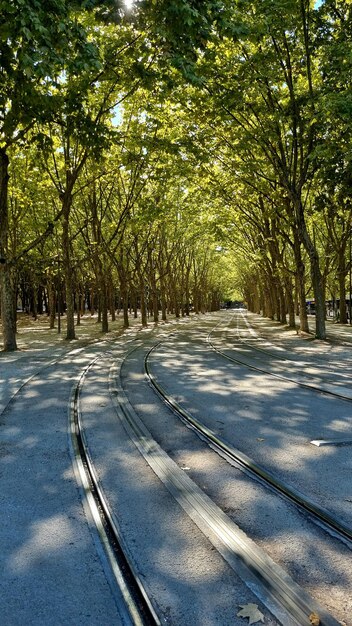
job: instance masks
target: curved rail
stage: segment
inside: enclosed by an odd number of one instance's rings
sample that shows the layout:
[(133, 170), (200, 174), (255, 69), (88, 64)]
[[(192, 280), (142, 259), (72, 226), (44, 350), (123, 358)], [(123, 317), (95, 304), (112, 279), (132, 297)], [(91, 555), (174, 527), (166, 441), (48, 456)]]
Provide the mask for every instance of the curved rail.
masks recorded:
[[(78, 346), (76, 346), (72, 349), (64, 350), (60, 356), (50, 360), (36, 369), (32, 374), (23, 380), (14, 392), (13, 392), (0, 412), (0, 416), (6, 412), (13, 403), (18, 395), (24, 387), (40, 374), (43, 371), (55, 365), (76, 353), (83, 351), (88, 346), (92, 344), (96, 345), (110, 343), (115, 339), (107, 339), (99, 340), (95, 339), (86, 340)], [(122, 333), (119, 331), (115, 334), (118, 336)]]
[(122, 388), (121, 377), (121, 369), (125, 361), (136, 348), (127, 354), (118, 367), (114, 365), (111, 372), (111, 388), (117, 412), (131, 438), (145, 459), (181, 506), (214, 545), (233, 569), (279, 620), (283, 624), (307, 626), (312, 623), (310, 617), (315, 613), (319, 615), (321, 626), (337, 626), (339, 622), (320, 606), (279, 566), (236, 525), (190, 478), (169, 456), (154, 439), (134, 410)]
[[(281, 361), (289, 361), (289, 359), (273, 353), (266, 349), (254, 345), (246, 341), (244, 344), (250, 346), (253, 350), (264, 353), (277, 359)], [(236, 329), (239, 341), (244, 343), (240, 336), (239, 328), (238, 323), (238, 311), (236, 316), (236, 310), (230, 320), (230, 324), (235, 318), (237, 322), (237, 327)], [(222, 321), (220, 321), (210, 332), (208, 335), (209, 340), (210, 335), (216, 331), (217, 327), (221, 325)], [(245, 322), (248, 329), (251, 330), (251, 327), (247, 321), (243, 313), (241, 311), (242, 318)]]
[[(282, 374), (278, 374), (269, 370), (250, 364), (238, 358), (232, 357), (216, 347), (210, 339), (211, 331), (207, 337), (207, 342), (216, 353), (231, 362), (247, 367), (248, 369), (269, 375), (281, 380), (293, 383), (303, 388), (309, 389), (321, 394), (323, 394), (338, 398), (343, 401), (352, 402), (352, 398), (337, 392), (322, 388), (312, 383), (305, 383), (303, 382)], [(272, 354), (262, 348), (258, 348), (249, 344), (252, 349), (266, 353)], [(290, 361), (287, 359), (279, 359), (284, 360)]]
[(81, 422), (80, 401), (80, 392), (88, 370), (101, 358), (101, 354), (93, 360), (83, 371), (72, 389), (69, 410), (69, 420), (72, 450), (77, 478), (82, 487), (82, 494), (85, 505), (86, 511), (89, 512), (97, 531), (112, 573), (114, 586), (113, 590), (119, 609), (122, 613), (124, 622), (132, 626), (162, 626), (160, 621), (137, 573), (127, 555), (118, 527), (117, 521), (106, 500), (92, 462)]
[(163, 388), (152, 373), (148, 363), (150, 355), (162, 342), (158, 342), (147, 353), (145, 357), (145, 373), (152, 387), (166, 404), (201, 437), (216, 450), (245, 470), (257, 479), (298, 505), (304, 512), (308, 513), (315, 522), (335, 537), (352, 547), (352, 528), (344, 524), (325, 509), (315, 503), (297, 490), (289, 486), (245, 454), (227, 443), (180, 406)]

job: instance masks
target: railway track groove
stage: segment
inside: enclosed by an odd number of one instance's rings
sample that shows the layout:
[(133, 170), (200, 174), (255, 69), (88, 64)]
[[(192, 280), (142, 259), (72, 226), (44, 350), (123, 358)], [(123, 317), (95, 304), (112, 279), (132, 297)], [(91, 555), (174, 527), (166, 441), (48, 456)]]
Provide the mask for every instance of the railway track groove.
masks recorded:
[[(93, 520), (114, 578), (115, 585), (113, 590), (116, 595), (119, 608), (123, 607), (122, 616), (126, 626), (161, 626), (160, 619), (145, 590), (143, 584), (130, 559), (119, 530), (117, 517), (111, 510), (102, 488), (93, 464), (82, 425), (80, 405), (80, 395), (82, 386), (87, 373), (102, 356), (100, 355), (87, 365), (72, 388), (69, 409), (69, 415), (70, 431), (73, 455), (76, 467), (76, 475), (82, 487), (82, 494), (86, 510)], [(112, 355), (107, 350), (103, 356)]]
[(190, 426), (217, 451), (244, 469), (257, 479), (263, 482), (281, 495), (289, 499), (310, 515), (312, 520), (325, 530), (345, 543), (351, 550), (352, 546), (352, 528), (339, 520), (303, 494), (289, 486), (245, 454), (220, 438), (176, 402), (163, 388), (154, 376), (148, 363), (150, 354), (161, 344), (159, 343), (149, 350), (145, 358), (145, 369), (148, 380), (159, 396), (174, 412)]
[(115, 364), (111, 371), (111, 391), (119, 418), (125, 422), (125, 426), (138, 449), (181, 506), (212, 542), (225, 559), (266, 605), (282, 624), (297, 624), (304, 626), (310, 624), (310, 615), (315, 612), (319, 614), (322, 626), (337, 626), (338, 622), (319, 605), (280, 567), (239, 528), (171, 459), (156, 442), (135, 412), (119, 382), (122, 363), (119, 367)]

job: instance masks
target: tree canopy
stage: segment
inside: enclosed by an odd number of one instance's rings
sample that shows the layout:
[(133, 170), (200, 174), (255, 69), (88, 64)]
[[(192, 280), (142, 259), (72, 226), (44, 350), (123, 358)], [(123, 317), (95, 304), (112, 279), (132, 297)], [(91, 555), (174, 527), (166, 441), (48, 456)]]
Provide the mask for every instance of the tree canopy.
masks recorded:
[(16, 308), (28, 309), (35, 315), (45, 308), (53, 328), (57, 313), (65, 310), (67, 321), (66, 339), (73, 339), (82, 311), (98, 309), (103, 333), (108, 331), (108, 315), (121, 308), (127, 326), (130, 312), (140, 310), (143, 325), (172, 313), (176, 316), (218, 308), (223, 300), (244, 300), (249, 308), (295, 327), (297, 314), (301, 330), (309, 332), (306, 301), (315, 299), (315, 336), (325, 338), (326, 301), (338, 303), (339, 321), (345, 323), (350, 312), (352, 215), (351, 90), (351, 36), (352, 4), (347, 0), (232, 1), (228, 0), (137, 0), (133, 3), (86, 0), (7, 0), (0, 0), (0, 260), (1, 316), (4, 350), (16, 350)]

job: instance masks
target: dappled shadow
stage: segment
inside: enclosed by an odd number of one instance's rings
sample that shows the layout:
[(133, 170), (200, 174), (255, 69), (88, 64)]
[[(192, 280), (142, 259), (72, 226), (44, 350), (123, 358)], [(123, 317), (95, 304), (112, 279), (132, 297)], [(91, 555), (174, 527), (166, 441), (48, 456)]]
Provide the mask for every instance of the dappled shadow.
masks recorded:
[[(278, 376), (287, 377), (297, 382), (302, 381), (305, 385), (318, 386), (330, 392), (336, 392), (348, 396), (352, 399), (352, 391), (349, 384), (350, 378), (346, 365), (352, 364), (349, 351), (344, 347), (329, 344), (325, 342), (310, 342), (307, 348), (307, 341), (300, 338), (294, 333), (283, 332), (281, 327), (273, 326), (266, 320), (255, 318), (256, 328), (260, 334), (254, 331), (247, 321), (247, 316), (237, 314), (224, 325), (219, 328), (215, 328), (210, 337), (213, 347), (231, 358), (236, 358), (253, 367), (262, 368)], [(287, 340), (276, 341), (276, 334)], [(264, 326), (264, 339), (262, 334)]]
[[(101, 568), (84, 523), (67, 448), (66, 404), (74, 372), (55, 368), (41, 380), (35, 380), (3, 417), (0, 451), (0, 470), (6, 487), (1, 496), (1, 545), (6, 545), (1, 558), (4, 565), (1, 608), (7, 625), (18, 626), (31, 611), (37, 624), (56, 624), (60, 601), (73, 609), (64, 624), (110, 624), (109, 617), (94, 622), (106, 595), (97, 572)], [(100, 476), (142, 579), (147, 579), (155, 598), (162, 597), (164, 623), (233, 626), (244, 622), (236, 616), (239, 604), (253, 601), (252, 594), (228, 569), (215, 551), (209, 551), (209, 543), (180, 512), (141, 457), (117, 420), (108, 400), (106, 376), (102, 361), (100, 373), (98, 365), (89, 372), (83, 390), (84, 422)], [(314, 497), (327, 498), (317, 464), (326, 458), (335, 466), (338, 449), (314, 449), (308, 441), (317, 425), (326, 427), (328, 433), (346, 426), (348, 403), (340, 403), (338, 415), (329, 416), (336, 406), (334, 398), (324, 409), (326, 395), (318, 406), (308, 390), (298, 390), (295, 384), (276, 380), (226, 361), (211, 351), (202, 334), (190, 327), (167, 339), (154, 355), (152, 365), (162, 384), (187, 408), (216, 433), (304, 491), (315, 488)], [(289, 505), (280, 505), (245, 475), (218, 458), (205, 444), (190, 434), (173, 414), (162, 408), (153, 391), (145, 384), (140, 355), (137, 351), (130, 359), (123, 376), (126, 389), (150, 431), (190, 477), (216, 501), (235, 522), (263, 547), (314, 595), (325, 595), (333, 602), (337, 591), (329, 586), (336, 582), (346, 595), (345, 607), (338, 606), (339, 618), (344, 619), (351, 606), (350, 590), (352, 582), (343, 547), (336, 540), (323, 547), (310, 524)], [(88, 615), (86, 598), (92, 585), (98, 598), (93, 615)], [(214, 324), (213, 318), (207, 316), (202, 324), (209, 331)], [(80, 366), (92, 356), (83, 353)], [(332, 505), (342, 496), (333, 492)], [(341, 462), (347, 477), (351, 467)], [(66, 559), (75, 554), (75, 564)], [(19, 620), (10, 622), (13, 615), (20, 616)], [(77, 585), (82, 587), (75, 598)], [(104, 606), (104, 617), (110, 611)]]
[[(168, 491), (162, 488), (159, 480), (146, 464), (106, 400), (105, 378), (103, 370), (99, 374), (96, 369), (88, 373), (82, 392), (82, 414), (85, 432), (101, 482), (112, 509), (117, 517), (121, 532), (135, 566), (147, 588), (156, 599), (166, 623), (179, 625), (191, 623), (197, 626), (219, 624), (231, 626), (243, 623), (235, 617), (239, 609), (238, 603), (259, 602), (237, 576), (211, 548), (207, 540), (193, 525), (174, 501)], [(132, 385), (135, 401), (141, 400), (143, 404), (143, 419), (146, 413), (152, 421), (155, 417), (155, 397), (149, 388), (153, 401), (149, 403), (149, 395), (145, 396), (143, 390), (145, 382), (138, 372), (129, 371), (128, 378)], [(173, 477), (166, 472), (164, 479), (171, 484)], [(139, 358), (137, 354), (130, 359), (138, 364)]]
[[(315, 438), (333, 438), (350, 432), (351, 410), (349, 403), (299, 387), (294, 383), (279, 380), (269, 376), (226, 361), (218, 355), (211, 353), (195, 330), (164, 343), (152, 355), (152, 370), (161, 385), (180, 404), (215, 433), (229, 443), (242, 451), (293, 487), (306, 494), (352, 527), (352, 500), (350, 488), (351, 458), (348, 447), (315, 448), (308, 442)], [(286, 541), (289, 547), (292, 542), (292, 531), (287, 529), (287, 520), (284, 514), (281, 530), (278, 524), (276, 508), (271, 512), (265, 511), (264, 497), (246, 502), (246, 514), (242, 520), (245, 528), (250, 519), (250, 531), (255, 537), (259, 527), (258, 521), (263, 515), (276, 521), (270, 527), (275, 540)], [(340, 557), (341, 547), (337, 544), (329, 554), (328, 561), (325, 552), (320, 555), (314, 542), (315, 565), (318, 580), (330, 580), (328, 572), (332, 573)], [(173, 450), (174, 426), (166, 429), (164, 444)], [(343, 573), (345, 590), (350, 604), (352, 583), (349, 574)], [(301, 543), (307, 556), (311, 548), (308, 543)], [(306, 571), (307, 584), (314, 587), (314, 583)], [(201, 485), (205, 480), (201, 468), (198, 480)], [(292, 559), (292, 574), (297, 568)], [(204, 476), (209, 473), (205, 462)], [(305, 568), (303, 564), (300, 575), (304, 574)], [(335, 574), (340, 577), (338, 566)], [(211, 479), (207, 484), (211, 490)]]
[(73, 626), (91, 624), (97, 626), (119, 623), (115, 603), (95, 551), (90, 532), (82, 509), (68, 449), (67, 424), (67, 404), (70, 391), (72, 371), (67, 364), (59, 371), (46, 369), (46, 375), (34, 380), (18, 394), (1, 418), (0, 437), (0, 470), (1, 480), (0, 503), (0, 559), (1, 563), (0, 600), (1, 622), (7, 626), (16, 626), (20, 624), (46, 625), (69, 624)]
[[(284, 381), (235, 363), (230, 363), (211, 351), (203, 342), (198, 342), (194, 332), (187, 341), (177, 340), (164, 343), (153, 356), (152, 365), (160, 383), (177, 401), (216, 433), (220, 432), (224, 439), (270, 469), (277, 472), (292, 485), (312, 496), (352, 525), (352, 508), (346, 500), (351, 494), (347, 477), (351, 467), (351, 458), (346, 447), (313, 448), (309, 442), (316, 438), (330, 439), (350, 435), (351, 419), (351, 407), (350, 403), (297, 386), (294, 382)], [(337, 472), (342, 480), (335, 481)]]

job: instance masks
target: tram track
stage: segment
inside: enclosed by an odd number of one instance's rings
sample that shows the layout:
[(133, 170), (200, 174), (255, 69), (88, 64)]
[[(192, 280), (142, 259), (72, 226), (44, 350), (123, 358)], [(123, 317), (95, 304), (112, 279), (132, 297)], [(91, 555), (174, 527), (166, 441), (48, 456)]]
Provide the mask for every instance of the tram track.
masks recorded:
[[(111, 369), (110, 380), (110, 393), (115, 409), (117, 417), (123, 422), (123, 428), (128, 432), (129, 436), (132, 434), (131, 438), (134, 442), (137, 448), (139, 448), (133, 435), (135, 428), (133, 415), (129, 414), (128, 407), (128, 403), (125, 396), (120, 391), (119, 385), (117, 385), (118, 389), (116, 389), (115, 382), (115, 369)], [(112, 495), (112, 501), (116, 503), (116, 492), (120, 490), (121, 484), (117, 489), (117, 482), (112, 478), (112, 475), (116, 476), (120, 473), (118, 469), (118, 465), (115, 464), (117, 454), (115, 450), (113, 450), (113, 444), (109, 451), (113, 452), (111, 457), (108, 451), (109, 460), (108, 465), (110, 469), (110, 478), (106, 480), (107, 466), (105, 462), (106, 454), (104, 449), (100, 447), (100, 457), (94, 448), (94, 458), (100, 468), (100, 473), (103, 483), (103, 488), (107, 495)], [(97, 427), (100, 432), (101, 429), (101, 419), (95, 417), (94, 408), (89, 409), (89, 402), (87, 398), (89, 398), (91, 394), (93, 398), (98, 394), (99, 396), (98, 385), (101, 390), (102, 388), (105, 374), (102, 374), (100, 379), (98, 373), (93, 371), (90, 377), (91, 381), (100, 380), (100, 383), (97, 382), (97, 387), (92, 387), (92, 382), (88, 382), (87, 387), (85, 405), (85, 416), (84, 421), (86, 424), (88, 430), (91, 431), (93, 422)], [(154, 563), (150, 563), (147, 561), (141, 562), (140, 558), (140, 554), (135, 552), (135, 540), (128, 538), (127, 541), (127, 553), (131, 552), (133, 564), (139, 563), (137, 567), (141, 573), (143, 579), (151, 577), (153, 580), (153, 576), (150, 572), (150, 568), (153, 570)], [(161, 579), (162, 595), (167, 597), (166, 603), (170, 603), (170, 594), (172, 597), (172, 591), (167, 589), (164, 591), (164, 585), (170, 585), (170, 579), (172, 579), (176, 576), (171, 562), (168, 566), (169, 570), (169, 575), (163, 573), (166, 568), (166, 564), (162, 563), (162, 570), (163, 574)], [(144, 520), (147, 515), (148, 517), (148, 511), (142, 509), (137, 515), (138, 528), (137, 533), (143, 537), (145, 536), (146, 532), (144, 528)], [(183, 620), (179, 621), (179, 616), (174, 614), (176, 621), (169, 621), (168, 616), (169, 607), (165, 607), (165, 600), (164, 598), (163, 611), (164, 612), (160, 614), (164, 617), (162, 623), (179, 624), (184, 624), (189, 622)], [(153, 444), (149, 445), (152, 441), (147, 439), (146, 431), (143, 430), (143, 434), (141, 438), (142, 442), (142, 447), (146, 445), (153, 460), (154, 463), (156, 459), (155, 449)], [(164, 475), (163, 477), (167, 476), (168, 488), (173, 481), (172, 474), (173, 472), (169, 470), (168, 466), (164, 466), (161, 470)], [(156, 610), (159, 614), (159, 606), (160, 596), (151, 594), (156, 602)], [(285, 623), (285, 626), (294, 626), (304, 622), (290, 621), (288, 622), (284, 621), (280, 623)], [(185, 584), (183, 581), (183, 576), (177, 575), (178, 586), (182, 588)], [(138, 342), (138, 346), (129, 351), (128, 355), (130, 356), (134, 354), (135, 350), (144, 343), (143, 340)], [(101, 369), (104, 373), (109, 367), (109, 364), (106, 363), (107, 359), (104, 359), (104, 366), (101, 362)], [(147, 588), (149, 593), (150, 586), (155, 592), (155, 582), (149, 581)], [(126, 445), (125, 443), (121, 449), (121, 454), (122, 458), (126, 456)], [(126, 542), (126, 534), (130, 536), (130, 531), (126, 529), (126, 521), (124, 524), (124, 539)], [(160, 511), (160, 521), (158, 518), (158, 523), (162, 526), (164, 522), (163, 517), (163, 511)], [(90, 433), (90, 443), (92, 443), (92, 450), (94, 446), (95, 436), (92, 437), (91, 432)], [(153, 543), (154, 541), (157, 530), (153, 524)], [(174, 535), (179, 533), (179, 529), (175, 528), (171, 536), (171, 540)], [(158, 499), (164, 503), (165, 496), (161, 495), (158, 495)], [(198, 552), (200, 548), (196, 547), (193, 540), (189, 539), (193, 544), (193, 548)], [(197, 614), (197, 621), (193, 622), (191, 617), (188, 618), (194, 623), (202, 623), (199, 621), (200, 617)], [(185, 494), (182, 482), (179, 486), (183, 495)], [(86, 375), (94, 367), (93, 363), (91, 368), (86, 368)], [(83, 378), (81, 384), (83, 390), (85, 386), (85, 379)], [(120, 352), (119, 361), (124, 362), (125, 359), (121, 356), (121, 350)], [(192, 576), (197, 576), (196, 569), (194, 572), (192, 566)], [(100, 462), (103, 457), (104, 459), (103, 470)], [(218, 609), (214, 609), (214, 612), (221, 616)], [(162, 491), (158, 480), (158, 492)], [(192, 615), (192, 608), (189, 608), (189, 614)], [(191, 537), (194, 533), (194, 531), (191, 527)], [(213, 607), (209, 606), (209, 611), (213, 611)], [(224, 623), (230, 623), (226, 617)], [(118, 504), (115, 512), (119, 513)], [(140, 463), (140, 460), (137, 463), (132, 461), (133, 465)], [(110, 442), (112, 436), (108, 434)], [(191, 492), (194, 493), (194, 487), (192, 487)], [(115, 354), (115, 359), (117, 359), (117, 351)], [(178, 512), (176, 516), (180, 516), (180, 512)], [(198, 604), (198, 596), (196, 601), (195, 597), (194, 599)], [(273, 624), (272, 619), (268, 623)], [(109, 503), (107, 507), (111, 510)], [(145, 474), (145, 467), (142, 473)], [(190, 521), (186, 525), (190, 526)], [(204, 546), (200, 549), (204, 551)], [(220, 580), (218, 584), (221, 584), (221, 577)], [(250, 593), (247, 589), (246, 594)], [(106, 401), (104, 401), (104, 406), (106, 405)], [(90, 417), (87, 415), (90, 411)], [(178, 482), (178, 478), (176, 478), (176, 483)], [(138, 501), (138, 510), (140, 505)], [(200, 601), (199, 606), (200, 607), (202, 603)], [(113, 465), (109, 465), (111, 461)], [(133, 508), (137, 503), (133, 504)], [(171, 506), (175, 507), (175, 503)], [(181, 543), (185, 543), (183, 539)], [(155, 558), (153, 554), (153, 562)], [(222, 560), (218, 556), (218, 560)], [(223, 564), (221, 564), (221, 568), (223, 568)], [(155, 515), (154, 510), (152, 515)], [(113, 511), (111, 514), (114, 517)], [(183, 521), (183, 526), (186, 524)], [(209, 550), (208, 545), (206, 550)], [(159, 571), (157, 576), (160, 576)], [(171, 516), (174, 517), (175, 513)], [(158, 472), (154, 472), (158, 475)], [(210, 625), (213, 622), (209, 622)], [(119, 438), (121, 441), (121, 436)], [(122, 486), (122, 491), (124, 490)], [(232, 624), (233, 617), (231, 621)], [(125, 495), (124, 493), (123, 500)]]
[[(284, 626), (295, 624), (302, 626), (309, 625), (311, 613), (319, 613), (321, 626), (335, 626), (339, 623), (319, 605), (261, 550), (232, 522), (206, 495), (200, 488), (197, 492), (194, 485), (180, 468), (170, 469), (168, 455), (156, 450), (155, 442), (146, 429), (135, 420), (134, 412), (119, 382), (122, 362), (135, 351), (128, 348), (119, 368), (113, 366), (110, 375), (110, 391), (116, 411), (123, 420), (141, 453), (156, 463), (154, 470), (165, 483), (169, 490), (195, 523), (201, 518), (201, 530), (208, 536), (215, 534), (218, 542), (223, 543), (221, 554), (237, 572), (241, 569), (243, 578), (249, 586), (270, 589), (268, 608)], [(76, 478), (81, 485), (81, 491), (87, 516), (93, 519), (111, 569), (116, 588), (115, 592), (124, 606), (123, 615), (124, 623), (138, 626), (161, 623), (156, 609), (129, 559), (124, 554), (128, 554), (118, 528), (118, 520), (111, 508), (102, 488), (90, 453), (81, 419), (81, 393), (88, 373), (104, 356), (114, 360), (116, 355), (105, 343), (106, 349), (84, 366), (73, 384), (68, 411), (72, 452), (74, 458)], [(13, 395), (3, 410), (7, 411), (21, 390), (43, 370), (58, 363), (60, 359), (56, 359), (41, 368), (29, 377)], [(329, 527), (329, 531), (334, 537), (339, 536), (348, 546), (351, 539), (351, 529), (337, 529), (336, 523), (334, 528)], [(241, 460), (232, 458), (232, 462), (242, 466), (246, 472), (252, 473), (252, 468)], [(148, 370), (148, 356), (162, 342), (157, 342), (149, 351), (145, 361)], [(215, 436), (212, 447), (216, 447), (221, 440)], [(178, 407), (167, 404), (173, 411), (177, 411)], [(68, 352), (61, 359), (68, 358)], [(203, 440), (206, 434), (200, 433)], [(258, 596), (264, 597), (261, 591)], [(134, 590), (130, 592), (131, 584)]]
[[(304, 355), (305, 362), (297, 362), (295, 358), (280, 355), (279, 350), (287, 351), (287, 349), (282, 347), (281, 342), (272, 344), (269, 338), (265, 336), (258, 335), (257, 331), (262, 332), (261, 326), (257, 327), (252, 324), (248, 319), (247, 315), (240, 311), (242, 319), (245, 323), (247, 330), (255, 335), (256, 340), (266, 342), (277, 351), (273, 352), (267, 348), (260, 347), (245, 339), (241, 339), (238, 311), (236, 317), (237, 325), (236, 330), (238, 339), (244, 346), (248, 346), (253, 350), (267, 356), (273, 357), (277, 360), (286, 364), (301, 367), (304, 365), (318, 367), (321, 371), (322, 362), (322, 358), (315, 359), (313, 355)], [(349, 359), (344, 353), (343, 364), (337, 359), (332, 357), (325, 352), (324, 355), (324, 367), (328, 368), (325, 374), (330, 375), (329, 368), (333, 368), (334, 372), (344, 372), (347, 366), (352, 365), (352, 359)], [(351, 348), (351, 343), (329, 336), (326, 340), (335, 346)], [(315, 341), (314, 337), (309, 337), (308, 341), (313, 345)], [(349, 380), (347, 375), (343, 376)]]
[[(253, 371), (269, 375), (277, 379), (293, 383), (305, 389), (313, 390), (318, 393), (328, 395), (348, 402), (352, 402), (352, 397), (336, 391), (329, 389), (324, 386), (319, 386), (313, 383), (305, 382), (292, 377), (274, 372), (269, 367), (260, 367), (238, 357), (234, 357), (221, 350), (211, 341), (210, 337), (213, 331), (211, 331), (207, 337), (207, 341), (213, 350), (227, 360), (234, 363), (245, 367)], [(239, 337), (239, 341), (244, 345), (249, 346), (251, 350), (257, 351), (269, 356), (273, 356), (277, 359), (284, 362), (288, 365), (292, 363), (289, 359), (280, 357), (279, 355), (275, 355), (267, 350), (254, 346), (247, 342), (243, 342)], [(328, 381), (324, 384), (330, 385), (334, 385), (334, 381)], [(237, 348), (233, 345), (230, 350), (234, 350)]]
[[(123, 544), (123, 540), (119, 531), (117, 517), (112, 511), (102, 489), (91, 457), (82, 425), (80, 403), (80, 393), (87, 373), (102, 356), (98, 356), (88, 364), (80, 374), (77, 381), (72, 388), (69, 409), (70, 432), (77, 477), (82, 486), (82, 496), (93, 520), (110, 566), (115, 582), (115, 592), (119, 606), (122, 611), (124, 623), (136, 626), (160, 626), (161, 623), (138, 574), (128, 556), (126, 548)], [(104, 357), (109, 353), (105, 352)]]
[[(39, 396), (35, 389), (44, 388), (46, 380), (52, 382), (57, 376), (57, 372), (61, 371), (63, 389), (69, 385), (80, 362), (86, 363), (72, 387), (68, 411), (69, 441), (70, 456), (74, 469), (76, 481), (79, 487), (84, 510), (93, 536), (100, 537), (94, 539), (95, 546), (102, 562), (106, 577), (110, 584), (110, 588), (115, 598), (119, 614), (124, 624), (139, 626), (160, 626), (160, 620), (144, 589), (143, 585), (127, 556), (118, 531), (117, 518), (110, 509), (101, 489), (94, 466), (91, 461), (80, 419), (80, 397), (82, 386), (89, 370), (102, 358), (101, 354), (108, 355), (117, 336), (108, 339), (87, 341), (72, 350), (66, 350), (61, 354), (32, 369), (30, 375), (19, 377), (7, 387), (12, 391), (4, 399), (4, 404), (0, 413), (4, 420), (4, 425), (12, 420), (12, 415), (17, 409), (17, 403), (22, 406), (24, 397)], [(87, 364), (87, 348), (99, 355)], [(29, 369), (28, 364), (22, 360), (24, 370)], [(132, 339), (127, 338), (127, 344)]]
[[(294, 489), (262, 466), (256, 463), (252, 459), (223, 440), (213, 431), (205, 426), (189, 412), (185, 410), (165, 388), (160, 383), (154, 375), (150, 364), (152, 353), (157, 350), (163, 344), (163, 340), (150, 348), (144, 358), (145, 375), (156, 394), (172, 411), (178, 417), (189, 427), (197, 432), (198, 436), (223, 457), (227, 457), (231, 464), (241, 468), (245, 473), (250, 475), (259, 483), (265, 482), (267, 488), (274, 491), (284, 499), (288, 499), (309, 519), (313, 522), (315, 526), (333, 539), (339, 540), (350, 552), (352, 545), (352, 528), (338, 517), (334, 516), (329, 510), (325, 509), (303, 493)], [(337, 393), (337, 399), (341, 399)]]
[[(2, 461), (5, 453), (5, 463), (1, 465), (2, 475), (7, 481), (2, 492), (2, 501), (5, 505), (1, 537), (12, 531), (10, 525), (17, 530), (12, 542), (7, 546), (1, 544), (10, 565), (16, 550), (26, 546), (26, 569), (35, 571), (36, 549), (29, 541), (29, 536), (39, 536), (41, 554), (50, 554), (52, 541), (61, 545), (55, 556), (55, 567), (42, 555), (43, 569), (47, 575), (40, 586), (34, 573), (33, 582), (26, 579), (21, 591), (28, 600), (30, 619), (50, 623), (66, 591), (67, 606), (63, 607), (59, 617), (66, 623), (83, 623), (84, 615), (92, 609), (92, 624), (96, 622), (97, 616), (102, 609), (103, 596), (106, 601), (106, 614), (117, 618), (117, 624), (142, 626), (159, 623), (154, 619), (148, 619), (145, 612), (140, 619), (131, 602), (125, 600), (127, 584), (122, 576), (117, 577), (117, 565), (111, 561), (109, 566), (114, 574), (109, 572), (100, 542), (112, 553), (113, 536), (109, 545), (103, 537), (108, 525), (90, 470), (77, 422), (73, 425), (73, 416), (78, 420), (80, 387), (87, 371), (106, 351), (111, 342), (92, 340), (46, 361), (25, 377), (16, 381), (17, 386), (7, 398), (1, 413), (2, 429), (0, 443)], [(16, 591), (16, 582), (11, 580), (11, 568), (3, 558), (2, 590), (8, 584)], [(52, 583), (52, 567), (70, 573), (69, 584), (58, 579), (55, 587)], [(16, 493), (11, 494), (12, 481), (6, 471), (7, 458), (11, 459), (16, 480)], [(21, 493), (21, 514), (12, 520), (13, 508), (19, 499)], [(21, 608), (16, 606), (10, 614), (10, 619), (20, 620)], [(57, 520), (50, 533), (39, 529), (50, 524), (50, 520)], [(41, 597), (47, 592), (50, 599), (46, 606)], [(78, 370), (80, 374), (69, 396), (72, 383)], [(17, 475), (17, 466), (23, 467), (22, 475)], [(100, 591), (103, 595), (99, 599), (94, 596)], [(51, 463), (46, 469), (47, 458)], [(94, 557), (87, 561), (89, 553)], [(93, 519), (97, 529), (93, 530)], [(24, 370), (29, 369), (26, 361)], [(91, 507), (88, 514), (88, 500)], [(93, 599), (87, 596), (87, 589)], [(10, 605), (11, 596), (6, 599)], [(43, 610), (48, 617), (43, 618)], [(71, 430), (69, 439), (68, 424)], [(78, 487), (83, 503), (79, 498)]]
[[(178, 502), (212, 542), (212, 534), (217, 536), (217, 548), (225, 559), (251, 588), (256, 588), (262, 601), (266, 596), (269, 608), (283, 625), (294, 623), (301, 626), (311, 624), (310, 618), (314, 613), (319, 615), (321, 626), (333, 624), (337, 626), (338, 622), (320, 606), (283, 570), (272, 561), (270, 557), (249, 538), (186, 474), (157, 443), (136, 413), (124, 391), (120, 378), (124, 360), (118, 365), (114, 365), (111, 371), (111, 391), (114, 397), (117, 410), (135, 444), (141, 453)], [(169, 402), (170, 398), (158, 386), (157, 393), (172, 410), (176, 411), (175, 403)], [(149, 378), (148, 356), (160, 342), (147, 351), (145, 362)], [(194, 430), (196, 420), (192, 419), (188, 423)], [(204, 441), (205, 429), (200, 429), (201, 437)], [(135, 352), (134, 348), (125, 358), (126, 360)], [(181, 410), (183, 419), (185, 413)], [(287, 614), (283, 615), (283, 609)]]
[(152, 373), (149, 363), (149, 357), (160, 345), (161, 341), (149, 350), (145, 358), (145, 372), (149, 382), (163, 402), (181, 419), (215, 450), (228, 460), (234, 463), (260, 482), (291, 501), (303, 511), (309, 514), (315, 523), (327, 532), (345, 543), (352, 549), (352, 528), (344, 523), (301, 493), (285, 483), (261, 465), (242, 452), (223, 440), (182, 407), (176, 401), (160, 384)]
[[(8, 416), (27, 391), (34, 385), (53, 377), (55, 367), (68, 366), (66, 381), (72, 377), (72, 373), (80, 360), (86, 361), (85, 351), (90, 347), (93, 353), (98, 351), (98, 355), (87, 364), (81, 370), (72, 386), (68, 406), (69, 451), (76, 480), (79, 490), (84, 511), (94, 540), (95, 546), (115, 600), (121, 622), (125, 626), (160, 626), (160, 621), (145, 591), (141, 582), (128, 559), (119, 534), (116, 518), (111, 511), (102, 491), (90, 456), (81, 422), (80, 397), (82, 386), (89, 370), (102, 358), (110, 354), (110, 350), (116, 340), (116, 336), (100, 341), (94, 339), (70, 350), (64, 350), (62, 354), (45, 362), (28, 376), (17, 382), (17, 386), (7, 398), (0, 412), (0, 418)], [(134, 340), (128, 338), (127, 343)]]
[[(161, 385), (153, 374), (149, 365), (150, 355), (161, 346), (162, 341), (151, 348), (145, 356), (144, 367), (146, 376), (150, 384), (164, 403), (172, 409), (176, 414), (182, 420), (209, 444), (223, 456), (275, 491), (291, 501), (311, 517), (316, 524), (352, 548), (352, 527), (344, 523), (325, 509), (296, 489), (281, 480), (262, 465), (255, 462), (252, 458), (222, 439), (198, 420), (178, 403)], [(208, 339), (221, 322), (207, 335), (207, 342), (216, 353), (230, 361), (261, 373), (268, 374), (282, 380), (290, 382), (307, 389), (338, 398), (343, 401), (352, 402), (352, 398), (347, 397), (337, 392), (329, 391), (308, 383), (303, 383), (294, 379), (270, 372), (270, 370), (251, 365), (242, 360), (231, 357), (215, 347)], [(251, 348), (267, 354), (266, 350), (251, 345)], [(351, 442), (347, 439), (341, 439), (342, 444), (347, 445)], [(333, 443), (338, 446), (339, 440), (335, 439)], [(284, 361), (291, 362), (286, 357)]]
[[(33, 372), (18, 383), (16, 389), (10, 393), (3, 406), (0, 411), (0, 418), (7, 412), (17, 397), (26, 386), (43, 372), (57, 365), (62, 361), (73, 356), (81, 353), (89, 346), (106, 344), (107, 340), (100, 341), (96, 339), (86, 340), (84, 342), (80, 342), (80, 345), (72, 349), (65, 350), (65, 348), (60, 355), (45, 362), (45, 364), (38, 367)], [(121, 331), (114, 335), (114, 338), (108, 340), (111, 342), (121, 335)], [(42, 360), (46, 359), (44, 354), (41, 359)]]

